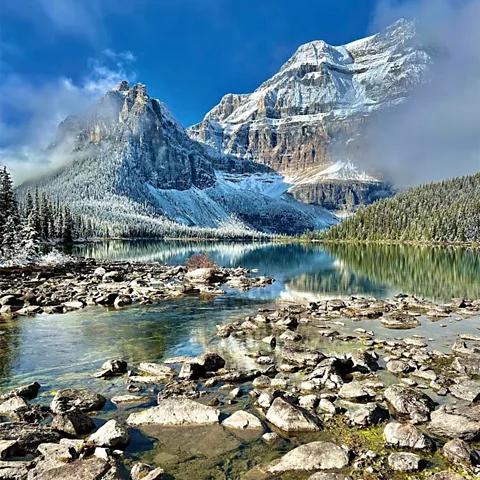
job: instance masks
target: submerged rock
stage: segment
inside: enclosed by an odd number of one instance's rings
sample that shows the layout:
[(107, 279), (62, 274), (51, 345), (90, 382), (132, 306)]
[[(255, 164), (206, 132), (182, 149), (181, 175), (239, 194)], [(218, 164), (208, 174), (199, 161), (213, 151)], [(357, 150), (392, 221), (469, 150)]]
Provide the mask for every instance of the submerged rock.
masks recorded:
[(150, 408), (141, 412), (132, 414), (127, 418), (127, 423), (133, 426), (154, 424), (153, 425), (173, 426), (176, 425), (206, 425), (219, 423), (220, 411), (211, 407), (204, 405), (189, 399), (181, 398), (163, 399), (158, 406)]
[(279, 474), (287, 472), (305, 472), (319, 470), (340, 470), (349, 465), (349, 453), (343, 448), (331, 442), (315, 441), (298, 447), (289, 452), (281, 458), (279, 462), (268, 467), (267, 471), (272, 474)]

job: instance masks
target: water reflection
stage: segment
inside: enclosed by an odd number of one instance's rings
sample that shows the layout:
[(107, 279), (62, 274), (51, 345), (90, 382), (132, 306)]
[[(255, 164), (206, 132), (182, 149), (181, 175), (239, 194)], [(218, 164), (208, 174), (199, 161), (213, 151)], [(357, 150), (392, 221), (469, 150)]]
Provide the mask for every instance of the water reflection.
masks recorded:
[(177, 242), (139, 242), (107, 242), (79, 246), (75, 251), (79, 254), (98, 258), (121, 259), (133, 259), (141, 261), (158, 261), (172, 264), (181, 263), (189, 256), (198, 252), (207, 251), (219, 264), (231, 266), (241, 265), (250, 268), (258, 268), (262, 273), (275, 277), (277, 282), (274, 288), (254, 293), (257, 298), (282, 298), (295, 301), (310, 300), (327, 296), (372, 295), (380, 298), (390, 296), (400, 291), (438, 300), (449, 300), (453, 297), (480, 298), (480, 253), (479, 249), (374, 245), (271, 244), (253, 243)]

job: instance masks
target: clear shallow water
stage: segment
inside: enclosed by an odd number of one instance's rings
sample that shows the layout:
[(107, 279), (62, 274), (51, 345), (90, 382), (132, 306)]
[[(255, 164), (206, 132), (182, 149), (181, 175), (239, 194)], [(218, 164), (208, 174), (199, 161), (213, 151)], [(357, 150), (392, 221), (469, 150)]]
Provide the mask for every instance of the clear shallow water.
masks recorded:
[[(126, 393), (124, 380), (120, 378), (109, 381), (94, 379), (92, 375), (106, 359), (122, 357), (132, 365), (144, 361), (158, 361), (176, 355), (196, 355), (206, 350), (218, 350), (231, 364), (256, 366), (247, 354), (259, 345), (232, 338), (221, 340), (215, 336), (215, 326), (228, 321), (239, 320), (274, 302), (301, 302), (330, 297), (369, 295), (384, 299), (402, 291), (444, 302), (454, 297), (480, 298), (480, 251), (464, 249), (386, 246), (331, 246), (292, 244), (263, 244), (137, 241), (133, 242), (111, 242), (77, 246), (73, 253), (103, 259), (151, 261), (179, 264), (194, 253), (207, 251), (219, 265), (252, 267), (276, 279), (274, 285), (244, 293), (231, 290), (225, 296), (202, 298), (190, 297), (149, 306), (135, 306), (119, 310), (96, 307), (63, 315), (43, 315), (0, 322), (0, 391), (35, 380), (42, 384), (40, 402), (49, 402), (54, 391), (63, 387), (87, 387), (111, 397)], [(404, 337), (416, 334), (431, 338), (436, 348), (447, 347), (458, 332), (479, 333), (480, 318), (460, 319), (456, 317), (435, 322), (424, 318), (419, 329), (400, 332), (383, 329), (378, 321), (351, 322), (334, 327), (343, 333), (359, 327), (374, 331), (377, 336)], [(256, 440), (246, 454), (237, 452), (246, 445), (229, 435), (224, 441), (225, 452), (218, 453), (226, 463), (252, 465), (251, 456), (259, 455), (264, 459), (269, 455), (278, 456), (278, 451), (268, 451)], [(324, 351), (355, 347), (326, 342), (314, 328), (310, 337), (302, 332), (309, 343)], [(134, 439), (128, 451), (129, 456), (152, 448), (152, 442), (135, 430)], [(168, 446), (167, 438), (180, 438), (157, 431), (157, 436), (171, 457), (178, 446)], [(119, 411), (108, 401), (106, 408), (95, 420), (101, 422)], [(177, 478), (188, 478), (197, 465), (183, 462)], [(119, 408), (120, 416), (125, 416), (139, 405)], [(211, 470), (200, 478), (242, 478), (242, 476), (211, 476)], [(207, 460), (204, 469), (214, 469), (219, 459)], [(158, 448), (152, 451), (152, 459), (159, 454)], [(169, 462), (160, 455), (158, 463)], [(219, 429), (214, 435), (224, 435)]]

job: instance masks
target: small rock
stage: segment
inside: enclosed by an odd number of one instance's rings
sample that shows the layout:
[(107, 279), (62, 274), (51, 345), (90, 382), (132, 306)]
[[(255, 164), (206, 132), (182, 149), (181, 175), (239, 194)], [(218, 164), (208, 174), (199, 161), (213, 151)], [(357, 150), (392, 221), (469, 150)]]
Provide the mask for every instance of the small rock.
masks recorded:
[(89, 437), (89, 442), (101, 447), (114, 448), (122, 448), (128, 445), (130, 441), (130, 436), (128, 428), (126, 425), (116, 420), (110, 420)]
[(232, 415), (222, 422), (222, 425), (229, 428), (240, 429), (259, 429), (263, 430), (263, 426), (261, 421), (257, 417), (252, 414), (245, 411), (240, 410), (233, 413)]
[(388, 458), (388, 463), (391, 469), (395, 471), (406, 472), (418, 471), (420, 468), (421, 457), (415, 454), (411, 453), (391, 453)]
[(278, 428), (286, 432), (317, 431), (321, 430), (321, 424), (318, 418), (315, 417), (302, 408), (293, 405), (282, 398), (278, 397), (273, 402), (268, 411), (266, 416), (267, 420)]

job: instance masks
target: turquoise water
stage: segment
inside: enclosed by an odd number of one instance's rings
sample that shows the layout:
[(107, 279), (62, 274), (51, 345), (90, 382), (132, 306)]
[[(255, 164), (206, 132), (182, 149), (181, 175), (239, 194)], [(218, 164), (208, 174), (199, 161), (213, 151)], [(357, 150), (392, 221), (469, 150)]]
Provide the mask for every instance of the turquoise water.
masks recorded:
[[(258, 344), (236, 338), (221, 340), (215, 336), (215, 326), (228, 321), (241, 320), (259, 308), (281, 302), (302, 302), (331, 297), (365, 295), (385, 298), (401, 292), (443, 301), (456, 297), (480, 298), (480, 251), (467, 249), (385, 246), (330, 246), (294, 244), (263, 244), (137, 241), (133, 242), (111, 242), (77, 246), (72, 253), (102, 259), (152, 261), (179, 264), (194, 253), (207, 252), (218, 264), (251, 268), (277, 279), (273, 285), (248, 292), (228, 290), (226, 295), (213, 297), (189, 297), (147, 306), (134, 306), (119, 310), (93, 307), (63, 315), (43, 315), (0, 321), (0, 391), (36, 380), (43, 386), (38, 402), (49, 403), (55, 391), (65, 387), (90, 388), (108, 397), (126, 393), (125, 379), (121, 378), (106, 381), (94, 378), (92, 374), (109, 358), (125, 358), (131, 366), (143, 361), (161, 361), (168, 357), (181, 355), (194, 356), (206, 350), (216, 350), (232, 365), (258, 367), (248, 355)], [(240, 439), (220, 427), (210, 429), (162, 430), (148, 432), (132, 429), (133, 440), (127, 451), (127, 459), (140, 459), (165, 466), (174, 475), (168, 478), (191, 479), (193, 471), (199, 479), (226, 479), (247, 478), (246, 472), (256, 465), (278, 456), (284, 447), (267, 448), (258, 438)], [(447, 349), (458, 332), (479, 333), (480, 318), (461, 319), (455, 317), (435, 322), (424, 318), (421, 327), (414, 330), (393, 332), (382, 327), (379, 321), (348, 321), (334, 327), (344, 333), (360, 327), (374, 331), (377, 336), (407, 337), (414, 333), (431, 339), (431, 347)], [(98, 425), (112, 416), (126, 417), (132, 410), (155, 404), (155, 392), (147, 388), (144, 393), (152, 395), (143, 405), (115, 407), (109, 400), (104, 410), (94, 418)], [(306, 342), (324, 351), (346, 348), (353, 349), (354, 345), (329, 343), (313, 329), (302, 331)], [(248, 478), (264, 478), (250, 472)]]

